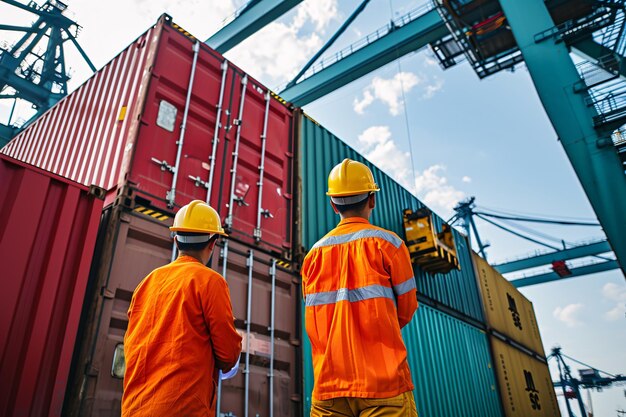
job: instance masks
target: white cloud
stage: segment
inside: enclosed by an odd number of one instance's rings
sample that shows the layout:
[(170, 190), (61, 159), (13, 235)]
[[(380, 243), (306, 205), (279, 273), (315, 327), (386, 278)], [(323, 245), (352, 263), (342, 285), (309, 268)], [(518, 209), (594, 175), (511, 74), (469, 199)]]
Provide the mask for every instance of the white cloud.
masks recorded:
[(603, 296), (609, 300), (618, 302), (622, 301), (626, 301), (626, 285), (618, 285), (614, 283), (608, 283), (603, 286), (602, 291)]
[(364, 131), (358, 138), (361, 150), (366, 158), (393, 177), (398, 182), (411, 190), (410, 175), (410, 166), (411, 162), (409, 153), (400, 151), (395, 143), (392, 139), (392, 135), (389, 126), (372, 126)]
[[(399, 115), (402, 109), (402, 95), (404, 90), (405, 96), (417, 86), (421, 87), (420, 97), (424, 100), (430, 99), (444, 87), (444, 80), (434, 75), (431, 79), (423, 74), (418, 74), (410, 72), (399, 72), (393, 78), (387, 79), (379, 77), (374, 77), (369, 85), (364, 89), (362, 98), (356, 97), (353, 102), (353, 108), (356, 113), (363, 114), (365, 109), (376, 100), (379, 100), (387, 106), (391, 115), (395, 116)], [(430, 65), (426, 63), (425, 66)]]
[(443, 88), (444, 82), (443, 80), (437, 77), (434, 77), (432, 81), (426, 85), (424, 87), (422, 98), (426, 100), (431, 99), (438, 92)]
[(397, 116), (402, 108), (401, 100), (403, 89), (405, 94), (409, 92), (422, 81), (416, 74), (409, 72), (400, 72), (390, 79), (386, 79), (379, 77), (374, 77), (371, 83), (364, 91), (362, 99), (355, 98), (353, 105), (354, 110), (359, 114), (363, 114), (364, 109), (374, 102), (375, 98), (386, 104), (391, 115)]
[(617, 320), (626, 316), (626, 286), (613, 283), (608, 283), (603, 286), (602, 291), (603, 296), (610, 301), (616, 302), (616, 304), (613, 308), (606, 312), (604, 316), (606, 320), (613, 321)]
[[(307, 0), (298, 8), (294, 17), (288, 23), (276, 22), (271, 23), (227, 53), (226, 56), (247, 72), (269, 85), (278, 85), (289, 81), (315, 52), (324, 44), (321, 37), (330, 22), (338, 16), (337, 0)], [(303, 34), (306, 23), (311, 23), (315, 28), (309, 33)]]
[(415, 189), (418, 196), (422, 197), (424, 203), (432, 207), (443, 209), (446, 213), (450, 212), (459, 201), (465, 198), (465, 194), (448, 183), (447, 179), (444, 175), (447, 168), (443, 165), (437, 164), (427, 168), (421, 172), (416, 172), (415, 185)]
[(308, 20), (315, 24), (315, 31), (324, 31), (331, 21), (337, 18), (338, 12), (338, 0), (307, 0), (297, 9), (297, 13), (292, 24), (299, 29), (305, 25)]
[(438, 65), (438, 61), (434, 58), (429, 56), (425, 56), (424, 59), (424, 66), (427, 67), (434, 67)]
[(466, 183), (470, 183), (472, 181), (471, 177), (467, 176), (463, 176), (462, 178), (462, 182)]
[(584, 305), (580, 303), (570, 304), (562, 308), (558, 307), (554, 310), (553, 314), (555, 318), (564, 323), (569, 327), (574, 327), (582, 325), (582, 321), (579, 320), (578, 315), (584, 306)]
[(622, 303), (618, 303), (615, 307), (610, 310), (606, 312), (604, 316), (606, 320), (611, 321), (615, 321), (626, 317), (626, 302), (620, 302)]
[(417, 171), (413, 177), (409, 152), (401, 151), (393, 139), (389, 126), (372, 126), (364, 131), (358, 138), (359, 148), (366, 158), (383, 170), (402, 185), (422, 199), (425, 204), (438, 211), (443, 211), (446, 215), (450, 213), (456, 203), (464, 198), (465, 194), (448, 183), (448, 179), (444, 176), (446, 168), (442, 165), (432, 165), (421, 172)]
[(355, 112), (359, 114), (363, 114), (365, 108), (372, 104), (375, 98), (369, 90), (365, 90), (363, 94), (363, 98), (361, 100), (355, 99), (353, 103), (353, 108)]

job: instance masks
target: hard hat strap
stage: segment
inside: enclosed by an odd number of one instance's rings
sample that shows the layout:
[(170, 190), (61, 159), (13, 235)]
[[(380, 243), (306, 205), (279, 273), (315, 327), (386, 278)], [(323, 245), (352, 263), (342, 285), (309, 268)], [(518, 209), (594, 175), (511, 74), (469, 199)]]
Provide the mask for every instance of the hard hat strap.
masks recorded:
[(208, 242), (211, 238), (212, 235), (206, 235), (188, 236), (184, 236), (177, 234), (176, 237), (177, 241), (181, 243), (188, 243), (192, 244), (197, 243), (203, 243)]
[(364, 200), (370, 195), (370, 191), (366, 193), (352, 196), (338, 197), (333, 196), (331, 199), (332, 202), (338, 205), (346, 205), (355, 204)]

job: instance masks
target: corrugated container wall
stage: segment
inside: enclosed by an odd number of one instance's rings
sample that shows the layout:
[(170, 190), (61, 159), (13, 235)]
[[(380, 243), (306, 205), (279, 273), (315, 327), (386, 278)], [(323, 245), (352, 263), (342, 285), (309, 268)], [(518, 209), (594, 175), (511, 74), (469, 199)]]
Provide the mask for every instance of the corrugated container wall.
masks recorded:
[(481, 294), (483, 301), (487, 326), (506, 337), (545, 358), (545, 353), (532, 303), (522, 294), (514, 286), (477, 254), (473, 252), (472, 256), (475, 264), (477, 276), (481, 287)]
[(490, 336), (494, 359), (494, 365), (497, 374), (506, 417), (526, 417), (530, 416), (543, 417), (560, 417), (560, 413), (552, 380), (547, 363), (536, 359), (492, 336)]
[(408, 351), (408, 359), (415, 387), (414, 394), (419, 416), (426, 417), (452, 416), (459, 417), (501, 417), (502, 413), (487, 337), (483, 331), (428, 306), (421, 304), (412, 321), (401, 331)]
[(105, 206), (114, 201), (117, 191), (129, 186), (142, 198), (143, 205), (162, 211), (172, 211), (194, 199), (209, 201), (225, 220), (233, 238), (285, 257), (289, 256), (292, 244), (293, 204), (293, 111), (263, 86), (214, 51), (185, 32), (164, 15), (155, 26), (146, 32), (83, 85), (56, 105), (3, 148), (1, 152), (86, 185), (94, 184), (110, 191)]
[(94, 195), (103, 196), (103, 190), (91, 189), (3, 156), (0, 156), (0, 263), (2, 270), (0, 279), (0, 416), (60, 416), (91, 262), (103, 201)]
[[(377, 206), (373, 212), (371, 220), (373, 224), (393, 231), (404, 238), (402, 211), (407, 208), (416, 209), (424, 206), (417, 198), (340, 139), (305, 115), (301, 115), (300, 125), (300, 149), (301, 161), (300, 172), (302, 193), (301, 204), (301, 242), (306, 250), (337, 225), (339, 218), (333, 211), (325, 194), (327, 190), (327, 177), (332, 167), (346, 158), (363, 162), (371, 168), (375, 179), (381, 190), (377, 199)], [(457, 311), (470, 318), (480, 322), (484, 320), (480, 298), (471, 258), (471, 253), (465, 237), (453, 230), (461, 271), (454, 270), (445, 275), (438, 274), (434, 276), (423, 272), (418, 267), (414, 268), (418, 292), (438, 303)], [(435, 227), (440, 231), (443, 221), (436, 215)]]
[[(333, 134), (305, 115), (300, 112), (300, 141), (299, 145), (301, 202), (300, 211), (300, 241), (305, 251), (338, 224), (339, 218), (333, 211), (325, 194), (327, 187), (327, 177), (332, 167), (346, 158), (363, 162), (371, 168), (375, 179), (381, 190), (377, 202), (377, 206), (372, 215), (371, 223), (393, 231), (404, 238), (402, 213), (405, 208), (417, 209), (423, 207), (422, 203), (408, 191)], [(484, 320), (480, 297), (467, 240), (454, 230), (454, 236), (461, 268), (460, 272), (455, 270), (445, 275), (430, 275), (414, 267), (419, 298), (428, 299), (431, 303), (456, 311), (471, 321), (480, 323)], [(313, 386), (310, 343), (307, 336), (303, 337), (305, 415), (310, 407), (310, 397)], [(439, 217), (435, 217), (436, 228), (440, 229), (443, 222)], [(446, 344), (447, 340), (439, 340), (441, 344)], [(408, 345), (409, 349), (421, 349)], [(471, 346), (469, 339), (466, 348)]]

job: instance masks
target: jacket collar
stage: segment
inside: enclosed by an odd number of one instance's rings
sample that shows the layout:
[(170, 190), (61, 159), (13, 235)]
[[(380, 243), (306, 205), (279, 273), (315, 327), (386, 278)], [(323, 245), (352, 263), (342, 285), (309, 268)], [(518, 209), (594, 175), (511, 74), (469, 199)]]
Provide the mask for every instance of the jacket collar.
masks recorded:
[(362, 224), (370, 224), (370, 223), (367, 219), (360, 217), (351, 217), (343, 219), (339, 222), (338, 226), (341, 226), (347, 224), (359, 223)]

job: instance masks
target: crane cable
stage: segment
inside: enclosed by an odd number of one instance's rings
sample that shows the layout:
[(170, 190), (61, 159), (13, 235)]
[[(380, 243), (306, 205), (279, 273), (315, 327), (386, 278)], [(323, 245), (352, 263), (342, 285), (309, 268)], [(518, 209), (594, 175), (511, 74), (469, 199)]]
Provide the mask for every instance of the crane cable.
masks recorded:
[(557, 251), (562, 250), (559, 248), (540, 241), (524, 235), (508, 228), (497, 223), (481, 215), (476, 214), (476, 216), (485, 221), (503, 230), (513, 234), (519, 237), (540, 245), (544, 246)]
[[(401, 76), (402, 72), (400, 57), (396, 56), (398, 68), (397, 74), (399, 75), (398, 79), (400, 83), (403, 109), (404, 116), (405, 122), (405, 126), (409, 148), (409, 154), (411, 165), (413, 184), (409, 184), (411, 190), (415, 185), (416, 171), (415, 167), (411, 134), (410, 125), (408, 115), (408, 110), (402, 78)], [(394, 11), (392, 3), (392, 0), (389, 0), (390, 20), (393, 25), (393, 19)]]
[[(576, 359), (565, 354), (561, 351), (560, 354), (562, 356), (569, 359), (574, 362), (578, 364), (594, 370), (607, 375), (611, 377), (616, 379), (617, 375), (604, 371), (587, 364)], [(547, 358), (547, 360), (554, 359), (552, 358), (556, 359), (556, 357), (554, 354), (550, 354)]]
[(588, 226), (593, 226), (597, 227), (602, 226), (598, 223), (584, 222), (578, 222), (561, 220), (547, 219), (528, 217), (519, 217), (507, 216), (489, 213), (484, 212), (480, 211), (475, 211), (474, 213), (495, 218), (509, 220), (528, 222), (545, 223), (563, 225)]
[[(532, 238), (510, 229), (487, 218), (482, 215), (475, 212), (476, 216), (482, 220), (487, 222), (501, 229), (521, 238), (543, 246), (552, 249), (556, 251), (560, 251), (564, 249), (556, 247), (541, 241)], [(595, 258), (601, 259), (605, 261), (613, 261), (614, 259), (609, 258), (598, 255), (593, 255), (594, 259)], [(572, 246), (576, 246), (570, 242), (565, 242)]]

